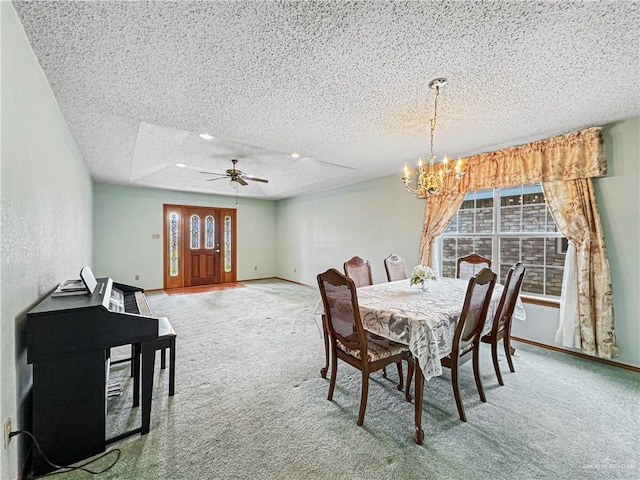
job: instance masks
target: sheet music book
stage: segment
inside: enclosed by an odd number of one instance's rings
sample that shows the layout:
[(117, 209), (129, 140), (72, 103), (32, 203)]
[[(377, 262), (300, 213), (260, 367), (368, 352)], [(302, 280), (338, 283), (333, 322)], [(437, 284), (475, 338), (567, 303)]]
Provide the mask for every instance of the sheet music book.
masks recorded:
[(59, 285), (52, 295), (52, 297), (79, 295), (91, 295), (96, 288), (97, 282), (89, 266), (84, 266), (80, 272), (80, 279), (73, 279), (67, 280)]
[(59, 285), (52, 295), (54, 297), (76, 295), (84, 295), (90, 293), (82, 279), (70, 279), (72, 280), (67, 280)]

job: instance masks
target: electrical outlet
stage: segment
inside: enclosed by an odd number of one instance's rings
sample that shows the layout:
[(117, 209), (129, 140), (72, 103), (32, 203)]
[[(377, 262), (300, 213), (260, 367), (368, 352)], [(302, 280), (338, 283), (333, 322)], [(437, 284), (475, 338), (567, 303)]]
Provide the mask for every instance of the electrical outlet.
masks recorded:
[(141, 277), (137, 274), (136, 274), (134, 279), (137, 280), (141, 279), (139, 278)]
[(257, 266), (254, 266), (254, 271), (257, 271)]
[(297, 273), (297, 269), (295, 268), (293, 269), (294, 273)]
[(11, 417), (9, 417), (5, 420), (3, 429), (4, 433), (4, 449), (6, 449), (7, 448), (9, 444), (11, 439), (10, 434), (12, 430), (11, 419)]

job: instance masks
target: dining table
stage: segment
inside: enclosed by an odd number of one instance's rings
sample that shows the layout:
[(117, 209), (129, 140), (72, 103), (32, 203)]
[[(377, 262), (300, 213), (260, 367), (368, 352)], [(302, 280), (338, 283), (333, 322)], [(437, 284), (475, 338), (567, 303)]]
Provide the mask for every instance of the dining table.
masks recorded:
[[(462, 311), (469, 280), (443, 277), (427, 281), (424, 289), (417, 285), (412, 286), (408, 279), (359, 287), (357, 293), (360, 315), (365, 329), (375, 334), (408, 346), (416, 362), (415, 375), (415, 443), (423, 444), (424, 436), (422, 425), (422, 408), (424, 381), (443, 374), (441, 359), (451, 353), (456, 326)], [(496, 283), (491, 299), (483, 334), (489, 331), (503, 291), (502, 285)], [(514, 313), (514, 318), (524, 321), (526, 314), (519, 298)], [(313, 314), (322, 315), (322, 301)], [(327, 334), (325, 328), (324, 332), (326, 344)]]

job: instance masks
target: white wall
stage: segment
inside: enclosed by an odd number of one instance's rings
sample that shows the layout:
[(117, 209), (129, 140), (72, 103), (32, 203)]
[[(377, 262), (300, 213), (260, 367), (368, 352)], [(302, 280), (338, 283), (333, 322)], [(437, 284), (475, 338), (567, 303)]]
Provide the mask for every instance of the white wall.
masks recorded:
[(612, 279), (616, 336), (620, 351), (618, 361), (629, 364), (640, 366), (640, 117), (610, 125), (604, 130), (606, 150), (609, 161), (608, 177), (593, 180), (603, 228), (611, 270)]
[(404, 257), (408, 270), (418, 263), (420, 240), (424, 215), (425, 202), (406, 192), (398, 174), (310, 195), (279, 201), (277, 209), (277, 242), (278, 276), (309, 285), (317, 286), (316, 275), (332, 267), (342, 271), (344, 262), (356, 255), (371, 260), (374, 284), (386, 281), (383, 259), (393, 252)]
[[(163, 289), (163, 204), (170, 204), (235, 208), (235, 197), (171, 191), (104, 184), (96, 184), (94, 188), (94, 248), (93, 269), (96, 276), (108, 276), (119, 282), (137, 285), (147, 289)], [(240, 197), (237, 209), (237, 260), (238, 264), (237, 275), (238, 280), (276, 276), (275, 237), (275, 202)], [(152, 239), (152, 234), (160, 234), (160, 239)], [(140, 280), (135, 280), (135, 275), (139, 275)]]
[[(405, 258), (409, 270), (418, 260), (420, 239), (425, 203), (406, 193), (397, 174), (371, 181), (278, 202), (277, 215), (277, 241), (278, 273), (280, 277), (315, 286), (317, 274), (331, 267), (341, 270), (343, 262), (355, 254), (372, 261), (374, 283), (386, 281), (382, 260), (392, 251)], [(608, 125), (604, 131), (610, 173), (606, 178), (594, 179), (597, 198), (611, 266), (616, 332), (621, 355), (615, 361), (640, 367), (640, 308), (639, 257), (640, 249), (639, 152), (640, 133), (639, 118)], [(558, 308), (526, 304), (527, 321), (513, 323), (513, 335), (545, 344), (561, 347), (553, 342), (558, 324)]]
[[(30, 416), (29, 393), (31, 382), (31, 368), (26, 362), (24, 330), (26, 312), (62, 280), (78, 277), (80, 267), (91, 259), (92, 201), (92, 183), (45, 77), (32, 50), (11, 3), (3, 0), (0, 4), (2, 57), (1, 114), (2, 122), (1, 155), (1, 219), (0, 248), (2, 256), (0, 282), (0, 422), (11, 416), (14, 431), (29, 426)], [(15, 478), (24, 458), (27, 441), (14, 438), (8, 450), (0, 449), (0, 479)]]

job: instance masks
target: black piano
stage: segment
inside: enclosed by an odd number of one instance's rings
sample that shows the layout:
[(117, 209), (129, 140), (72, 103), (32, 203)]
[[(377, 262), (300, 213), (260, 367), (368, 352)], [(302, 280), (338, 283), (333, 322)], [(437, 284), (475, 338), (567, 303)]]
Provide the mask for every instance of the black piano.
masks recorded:
[[(109, 443), (134, 434), (145, 434), (149, 432), (156, 341), (158, 337), (158, 319), (151, 314), (141, 288), (112, 282), (112, 278), (100, 278), (92, 294), (61, 296), (50, 295), (27, 313), (27, 360), (33, 367), (33, 433), (46, 456), (56, 465), (68, 465), (105, 451)], [(129, 344), (138, 344), (142, 353), (142, 386), (141, 427), (106, 439), (106, 414), (110, 348)], [(53, 469), (38, 458), (34, 460), (34, 474), (39, 475)], [(137, 379), (134, 383), (134, 407), (140, 405)]]

